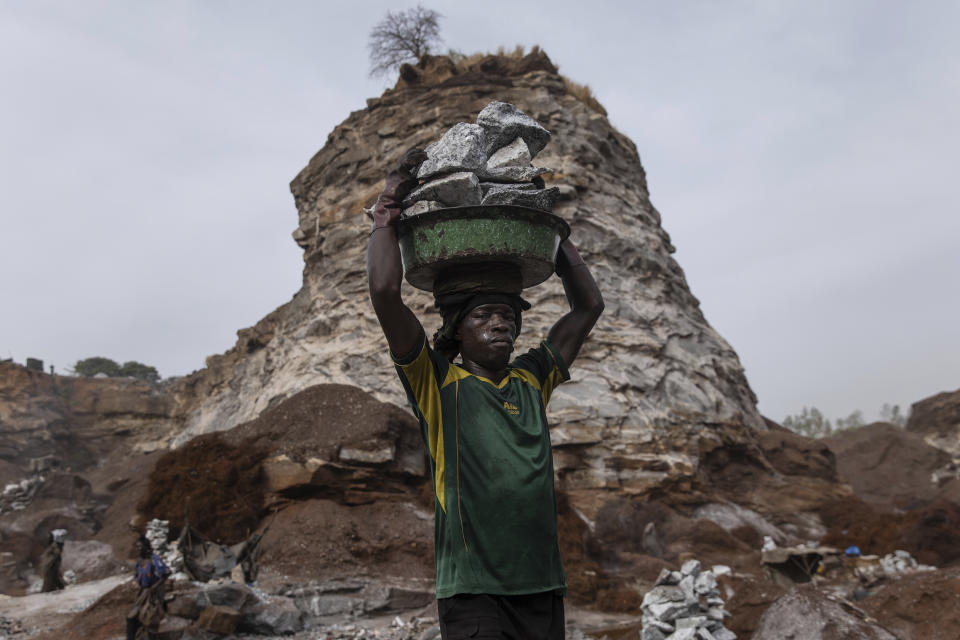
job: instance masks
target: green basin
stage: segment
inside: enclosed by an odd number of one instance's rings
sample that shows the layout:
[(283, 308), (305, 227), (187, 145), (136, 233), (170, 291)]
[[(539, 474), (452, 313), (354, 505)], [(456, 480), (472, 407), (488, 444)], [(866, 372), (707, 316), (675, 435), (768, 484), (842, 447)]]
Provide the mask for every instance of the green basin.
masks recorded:
[(523, 289), (544, 282), (554, 271), (558, 245), (571, 234), (569, 226), (561, 217), (541, 210), (512, 205), (445, 207), (444, 208), (401, 219), (398, 223), (399, 246), (406, 280), (415, 287), (427, 291), (432, 291), (435, 277), (446, 268), (463, 265), (491, 262), (512, 263), (520, 267)]

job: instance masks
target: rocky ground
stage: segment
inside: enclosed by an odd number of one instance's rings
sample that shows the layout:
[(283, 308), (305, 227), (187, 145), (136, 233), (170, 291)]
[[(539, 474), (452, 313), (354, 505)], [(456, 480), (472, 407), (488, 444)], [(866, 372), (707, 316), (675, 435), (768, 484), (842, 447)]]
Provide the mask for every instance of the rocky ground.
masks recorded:
[[(459, 121), (470, 122), (494, 99), (514, 104), (554, 134), (537, 158), (558, 198), (554, 212), (567, 221), (606, 298), (607, 310), (578, 357), (572, 379), (554, 392), (549, 413), (557, 479), (560, 542), (568, 579), (569, 637), (643, 638), (647, 640), (723, 637), (718, 621), (740, 638), (955, 638), (960, 568), (960, 391), (942, 393), (914, 405), (906, 430), (878, 423), (820, 440), (804, 439), (762, 418), (735, 351), (710, 327), (687, 283), (648, 190), (637, 147), (613, 127), (589, 92), (563, 78), (544, 52), (477, 57), (458, 62), (441, 55), (404, 67), (396, 86), (342, 122), (291, 185), (299, 216), (293, 238), (304, 254), (304, 286), (293, 299), (238, 335), (236, 346), (188, 377), (161, 382), (52, 376), (4, 360), (0, 366), (0, 638), (119, 639), (135, 590), (128, 576), (136, 537), (153, 518), (169, 521), (171, 539), (187, 524), (218, 554), (259, 534), (258, 576), (249, 586), (226, 577), (202, 584), (178, 575), (170, 585), (165, 638), (261, 637), (433, 639), (437, 634), (432, 598), (432, 493), (417, 423), (406, 409), (365, 290), (364, 258), (369, 222), (361, 211), (375, 200), (386, 171), (408, 147), (426, 145)], [(566, 306), (556, 279), (525, 293), (532, 303), (518, 348), (533, 347)], [(39, 594), (40, 559), (52, 531), (67, 530), (62, 567), (74, 583), (58, 594)], [(775, 567), (764, 559), (808, 543), (843, 549), (856, 544), (869, 559), (794, 551)], [(406, 300), (433, 330), (429, 295), (405, 289)], [(717, 580), (693, 577), (693, 559)], [(899, 549), (932, 570), (909, 568)]]
[[(409, 414), (353, 387), (318, 384), (276, 405), (257, 419), (222, 433), (204, 435), (171, 452), (138, 453), (122, 448), (86, 471), (59, 470), (38, 474), (29, 496), (14, 490), (19, 504), (0, 515), (0, 551), (6, 559), (0, 627), (8, 637), (117, 639), (135, 591), (127, 577), (135, 532), (150, 518), (168, 519), (174, 532), (186, 521), (214, 541), (233, 545), (253, 531), (263, 531), (259, 576), (249, 588), (224, 579), (204, 585), (180, 575), (170, 590), (173, 627), (165, 637), (222, 637), (182, 631), (200, 618), (199, 595), (241, 612), (236, 637), (332, 637), (431, 638), (437, 632), (432, 597), (432, 501), (415, 424)], [(717, 575), (717, 594), (730, 614), (723, 622), (738, 638), (784, 637), (785, 616), (774, 626), (769, 611), (813, 611), (827, 622), (865, 629), (858, 638), (882, 629), (898, 638), (949, 638), (960, 605), (960, 509), (941, 492), (950, 484), (951, 461), (911, 432), (878, 423), (822, 440), (809, 440), (770, 424), (751, 447), (736, 443), (705, 449), (697, 473), (685, 483), (642, 496), (623, 495), (611, 501), (588, 523), (560, 492), (561, 539), (570, 588), (568, 637), (635, 637), (641, 628), (643, 599), (663, 573), (695, 558), (707, 569), (719, 564), (730, 568)], [(801, 592), (770, 576), (760, 562), (764, 536), (782, 547), (814, 540), (841, 549), (856, 543), (864, 553), (882, 556), (901, 549), (936, 570), (868, 573), (850, 559), (825, 568)], [(39, 554), (48, 531), (61, 526), (70, 531), (63, 562), (79, 581), (58, 594), (28, 594), (37, 587)], [(799, 617), (808, 624), (813, 612)]]

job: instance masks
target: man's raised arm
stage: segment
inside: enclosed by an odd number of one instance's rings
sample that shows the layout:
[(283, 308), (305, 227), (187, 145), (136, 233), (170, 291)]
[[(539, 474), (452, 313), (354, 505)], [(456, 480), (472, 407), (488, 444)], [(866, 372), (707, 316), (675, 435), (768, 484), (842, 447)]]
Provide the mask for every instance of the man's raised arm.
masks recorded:
[(553, 325), (548, 334), (548, 340), (557, 348), (565, 363), (569, 367), (576, 357), (585, 339), (590, 332), (604, 309), (604, 303), (599, 289), (592, 275), (569, 238), (561, 243), (558, 251), (556, 271), (562, 282), (571, 310)]
[(421, 323), (401, 299), (402, 266), (396, 231), (396, 222), (401, 212), (401, 201), (416, 183), (412, 171), (426, 159), (426, 154), (418, 149), (410, 149), (403, 157), (395, 169), (386, 176), (385, 186), (373, 209), (373, 225), (368, 243), (367, 262), (368, 288), (374, 309), (391, 351), (396, 357), (404, 357), (414, 349), (421, 330)]

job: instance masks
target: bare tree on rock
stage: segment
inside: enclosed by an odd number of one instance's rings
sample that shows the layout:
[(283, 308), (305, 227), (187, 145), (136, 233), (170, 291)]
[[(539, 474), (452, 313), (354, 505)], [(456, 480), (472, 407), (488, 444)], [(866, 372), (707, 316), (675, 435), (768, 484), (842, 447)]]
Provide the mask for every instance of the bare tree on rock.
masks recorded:
[(423, 56), (429, 54), (432, 48), (442, 42), (439, 33), (439, 20), (442, 16), (437, 12), (419, 5), (415, 8), (396, 12), (388, 11), (385, 18), (374, 27), (370, 34), (368, 45), (371, 65), (370, 76), (383, 75), (397, 69), (405, 62), (416, 62)]

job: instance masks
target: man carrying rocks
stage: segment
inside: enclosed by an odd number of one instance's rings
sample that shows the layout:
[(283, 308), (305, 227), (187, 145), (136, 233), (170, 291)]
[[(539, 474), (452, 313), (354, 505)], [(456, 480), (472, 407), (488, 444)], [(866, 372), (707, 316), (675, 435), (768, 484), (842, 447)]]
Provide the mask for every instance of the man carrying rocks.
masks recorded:
[[(521, 328), (521, 315), (530, 305), (520, 297), (520, 279), (505, 265), (498, 268), (474, 267), (472, 272), (443, 276), (434, 284), (436, 302), (444, 321), (430, 346), (421, 323), (401, 299), (402, 268), (395, 225), (403, 198), (416, 183), (412, 173), (427, 156), (417, 149), (409, 151), (385, 180), (385, 187), (373, 210), (374, 222), (368, 246), (367, 267), (371, 299), (408, 398), (420, 424), (429, 455), (435, 498), (435, 552), (438, 607), (442, 638), (564, 638), (563, 596), (566, 586), (557, 539), (557, 520), (551, 450), (545, 410), (554, 387), (570, 378), (567, 369), (602, 312), (604, 303), (595, 281), (571, 242), (561, 243), (556, 265), (571, 309), (554, 324), (541, 346), (511, 360), (514, 342)], [(458, 352), (463, 362), (451, 362)]]

